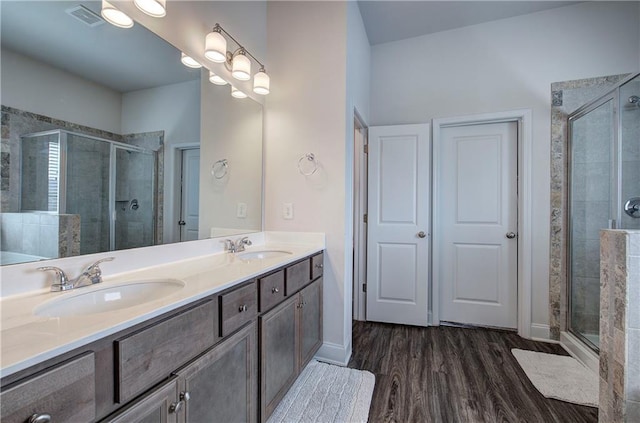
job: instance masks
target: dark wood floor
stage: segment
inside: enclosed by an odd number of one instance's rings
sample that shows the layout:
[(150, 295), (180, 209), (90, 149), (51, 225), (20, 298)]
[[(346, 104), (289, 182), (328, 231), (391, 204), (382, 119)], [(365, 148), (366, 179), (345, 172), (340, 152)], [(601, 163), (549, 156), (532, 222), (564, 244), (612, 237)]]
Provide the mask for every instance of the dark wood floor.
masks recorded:
[(367, 370), (375, 374), (376, 382), (368, 422), (533, 422), (577, 422), (582, 423), (597, 422), (597, 409), (544, 398), (529, 381), (511, 353), (511, 348), (516, 348), (567, 355), (559, 345), (526, 340), (511, 332), (483, 329), (447, 327), (443, 326), (426, 328), (365, 322), (353, 322), (353, 355), (348, 367)]

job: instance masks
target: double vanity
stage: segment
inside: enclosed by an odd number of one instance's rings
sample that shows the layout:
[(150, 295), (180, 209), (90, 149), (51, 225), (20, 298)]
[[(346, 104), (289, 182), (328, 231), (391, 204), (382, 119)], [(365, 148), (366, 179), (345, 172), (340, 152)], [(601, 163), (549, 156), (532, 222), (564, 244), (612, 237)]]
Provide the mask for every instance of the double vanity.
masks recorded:
[(284, 244), (251, 247), (244, 252), (214, 254), (124, 273), (92, 286), (56, 293), (40, 290), (2, 299), (1, 359), (2, 363), (1, 421), (6, 422), (207, 422), (266, 421), (300, 373), (322, 344), (322, 302), (323, 246)]

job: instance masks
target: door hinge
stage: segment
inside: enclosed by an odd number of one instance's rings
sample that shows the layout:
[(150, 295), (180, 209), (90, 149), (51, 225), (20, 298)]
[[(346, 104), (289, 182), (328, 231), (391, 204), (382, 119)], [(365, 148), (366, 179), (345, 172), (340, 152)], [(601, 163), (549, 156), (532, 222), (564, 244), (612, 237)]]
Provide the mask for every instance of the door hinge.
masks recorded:
[(367, 154), (368, 154), (368, 149), (369, 151), (368, 146), (368, 144), (365, 144), (364, 147), (364, 153)]
[(367, 284), (362, 284), (362, 290), (365, 294), (367, 291)]
[(363, 217), (363, 221), (364, 223), (368, 223), (368, 214), (364, 214)]

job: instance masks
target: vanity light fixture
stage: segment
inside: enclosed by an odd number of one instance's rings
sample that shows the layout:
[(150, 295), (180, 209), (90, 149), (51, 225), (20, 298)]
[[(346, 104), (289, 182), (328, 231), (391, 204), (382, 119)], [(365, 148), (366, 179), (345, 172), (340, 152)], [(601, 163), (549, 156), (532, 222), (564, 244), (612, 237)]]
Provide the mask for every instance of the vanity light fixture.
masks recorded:
[(202, 67), (202, 65), (194, 59), (191, 57), (182, 52), (181, 53), (181, 61), (186, 67), (197, 69)]
[(105, 0), (102, 0), (101, 16), (108, 22), (117, 27), (124, 28), (129, 28), (133, 27), (134, 23), (133, 19), (118, 9), (110, 3)]
[(239, 90), (235, 87), (232, 84), (231, 89), (231, 95), (235, 98), (242, 99), (247, 98), (247, 94)]
[[(256, 62), (259, 66), (259, 71), (254, 76), (253, 91), (258, 94), (263, 95), (269, 94), (270, 90), (270, 79), (265, 70), (265, 66), (232, 36), (217, 23), (216, 23), (211, 32), (206, 35), (205, 44), (205, 57), (210, 60), (217, 63), (224, 63), (227, 70), (231, 72), (232, 77), (241, 81), (249, 81), (251, 77), (252, 60)], [(247, 94), (232, 87), (232, 95), (237, 98), (246, 98)], [(227, 51), (227, 38), (234, 42), (237, 47), (234, 51)], [(210, 75), (210, 82), (217, 83), (212, 80), (213, 76)]]
[(211, 71), (209, 71), (209, 81), (214, 84), (217, 85), (226, 85), (228, 82), (218, 75)]
[(166, 0), (134, 0), (135, 6), (144, 13), (150, 16), (159, 18), (166, 16)]

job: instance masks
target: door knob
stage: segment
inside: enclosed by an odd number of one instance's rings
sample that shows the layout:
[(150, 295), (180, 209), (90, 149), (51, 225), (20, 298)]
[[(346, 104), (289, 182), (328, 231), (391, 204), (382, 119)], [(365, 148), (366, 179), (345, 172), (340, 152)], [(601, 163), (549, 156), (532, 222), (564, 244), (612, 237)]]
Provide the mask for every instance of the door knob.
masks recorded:
[(426, 236), (425, 232), (423, 231), (421, 231), (416, 235), (420, 238), (425, 238)]
[(516, 234), (513, 232), (509, 232), (506, 234), (506, 238), (511, 239), (516, 238)]

